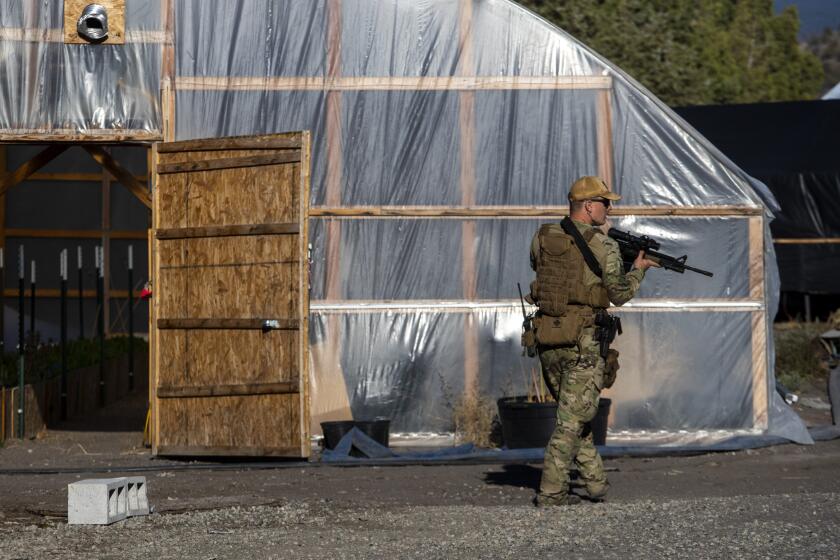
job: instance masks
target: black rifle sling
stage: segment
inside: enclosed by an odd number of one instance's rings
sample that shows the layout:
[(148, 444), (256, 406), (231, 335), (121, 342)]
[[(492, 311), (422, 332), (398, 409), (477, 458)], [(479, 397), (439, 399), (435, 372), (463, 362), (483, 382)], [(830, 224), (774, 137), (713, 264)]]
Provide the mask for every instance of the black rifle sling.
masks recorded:
[(574, 239), (575, 243), (580, 251), (588, 267), (598, 278), (602, 278), (603, 272), (595, 256), (578, 229), (569, 217), (565, 217), (560, 224), (563, 230)]

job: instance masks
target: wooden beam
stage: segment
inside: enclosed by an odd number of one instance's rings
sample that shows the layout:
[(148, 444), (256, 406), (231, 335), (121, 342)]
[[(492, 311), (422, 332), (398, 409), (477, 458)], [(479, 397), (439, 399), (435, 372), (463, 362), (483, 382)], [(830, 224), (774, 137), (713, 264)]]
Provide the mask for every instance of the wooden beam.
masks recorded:
[(779, 238), (773, 239), (773, 244), (784, 245), (789, 245), (793, 244), (802, 245), (812, 245), (835, 244), (840, 244), (840, 238), (834, 237), (827, 237), (825, 238)]
[[(63, 29), (57, 28), (0, 28), (0, 41), (7, 42), (52, 43), (64, 43), (64, 34)], [(126, 30), (125, 35), (125, 43), (156, 44), (160, 44), (166, 42), (166, 36), (163, 30)]]
[(164, 142), (171, 142), (176, 140), (176, 87), (174, 82), (175, 76), (175, 43), (174, 39), (175, 25), (175, 0), (160, 0), (161, 20), (161, 26), (164, 31), (166, 40), (161, 51), (161, 113), (163, 138)]
[(162, 229), (155, 231), (155, 238), (162, 240), (215, 237), (281, 234), (300, 234), (300, 227), (298, 223), (279, 223), (275, 224), (259, 224), (181, 228)]
[[(102, 298), (103, 305), (102, 314), (105, 337), (109, 335), (111, 323), (110, 312), (111, 291), (110, 287), (111, 265), (111, 245), (110, 241), (111, 215), (111, 177), (108, 173), (104, 173), (101, 185), (101, 220), (102, 234), (101, 238), (102, 254), (103, 289)], [(100, 150), (102, 154), (110, 158), (110, 154), (105, 149), (100, 147), (95, 147)]]
[(92, 156), (94, 160), (105, 168), (139, 200), (147, 207), (151, 208), (151, 199), (147, 185), (136, 180), (132, 174), (124, 168), (107, 152), (100, 146), (83, 146), (86, 151)]
[[(752, 331), (751, 336), (752, 360), (753, 418), (755, 428), (766, 429), (768, 425), (768, 410), (769, 406), (768, 389), (767, 329), (766, 320), (767, 310), (763, 309), (752, 313)], [(750, 217), (748, 230), (749, 248), (748, 254), (749, 294), (750, 299), (765, 301), (764, 262), (764, 220), (763, 215)]]
[[(40, 181), (61, 182), (65, 181), (80, 182), (92, 182), (101, 183), (103, 177), (103, 173), (34, 173), (26, 180), (31, 181)], [(148, 181), (148, 175), (134, 175), (135, 179), (142, 182)]]
[(106, 144), (111, 143), (136, 143), (145, 144), (162, 140), (163, 136), (160, 131), (132, 130), (122, 129), (118, 130), (94, 129), (88, 132), (81, 133), (73, 129), (54, 129), (47, 126), (40, 128), (0, 129), (0, 143), (71, 143), (75, 144), (84, 143)]
[(247, 156), (209, 160), (199, 160), (176, 163), (159, 164), (157, 170), (158, 174), (182, 173), (236, 168), (274, 165), (299, 162), (301, 155), (298, 149), (262, 156)]
[(175, 80), (176, 90), (219, 91), (460, 91), (472, 90), (481, 91), (536, 90), (603, 90), (612, 88), (612, 78), (605, 76), (563, 76), (551, 77), (515, 76), (377, 77), (341, 77), (336, 75), (324, 77), (224, 77), (178, 76)]
[(596, 130), (597, 134), (598, 174), (606, 183), (610, 189), (614, 189), (613, 174), (614, 163), (613, 150), (612, 113), (611, 92), (609, 89), (599, 90), (597, 95), (596, 116), (597, 114)]
[(283, 135), (251, 136), (228, 137), (211, 139), (191, 140), (164, 143), (158, 146), (158, 153), (188, 152), (199, 151), (215, 151), (267, 149), (273, 150), (280, 149), (299, 149), (302, 145), (302, 135), (296, 132)]
[[(190, 398), (255, 395), (298, 393), (297, 383), (289, 382), (275, 382), (273, 383), (260, 383), (202, 386), (164, 386), (158, 387), (156, 393), (158, 398)], [(291, 377), (298, 378), (298, 372), (292, 372)]]
[(267, 327), (270, 330), (298, 330), (300, 322), (296, 319), (265, 319), (219, 318), (162, 319), (157, 320), (157, 329), (220, 329), (243, 330), (261, 330)]
[[(7, 237), (24, 238), (93, 239), (100, 239), (103, 235), (103, 230), (54, 230), (19, 228), (8, 228), (6, 232)], [(116, 230), (112, 230), (109, 236), (113, 239), (145, 240), (147, 237), (147, 231)]]
[(69, 146), (61, 145), (51, 145), (40, 152), (13, 172), (6, 174), (0, 184), (0, 196), (3, 196), (9, 188), (25, 180), (34, 173), (66, 150)]
[[(3, 291), (5, 287), (5, 263), (8, 259), (8, 255), (5, 254), (7, 233), (6, 224), (6, 197), (3, 193), (0, 197), (0, 250), (3, 254), (3, 266), (0, 267), (0, 291)], [(0, 298), (0, 355), (6, 352), (5, 341), (4, 302)], [(0, 144), (0, 182), (5, 181), (6, 171), (6, 146)], [(0, 441), (4, 440), (4, 432), (2, 427), (0, 427)], [(4, 413), (0, 413), (0, 423), (2, 423)], [(5, 391), (3, 395), (5, 399)]]
[[(394, 217), (399, 218), (504, 218), (561, 218), (568, 215), (568, 206), (546, 206), (542, 207), (524, 206), (348, 206), (336, 206), (327, 205), (310, 207), (310, 217), (359, 218), (367, 217), (378, 218)], [(728, 217), (756, 216), (763, 214), (763, 208), (740, 206), (703, 206), (689, 207), (667, 206), (617, 206), (612, 211), (613, 216), (652, 216), (685, 217), (695, 216)]]

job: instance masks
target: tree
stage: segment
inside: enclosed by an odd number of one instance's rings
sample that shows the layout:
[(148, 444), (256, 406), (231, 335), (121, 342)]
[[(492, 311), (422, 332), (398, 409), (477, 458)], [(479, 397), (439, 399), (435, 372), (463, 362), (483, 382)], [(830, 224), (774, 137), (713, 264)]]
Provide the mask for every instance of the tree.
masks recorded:
[(814, 55), (799, 46), (796, 39), (799, 23), (798, 13), (793, 5), (774, 16), (772, 0), (703, 0), (680, 2), (661, 0), (518, 0), (521, 4), (551, 21), (624, 70), (670, 105), (682, 105), (811, 99), (818, 95), (823, 79), (820, 63)]
[(821, 33), (816, 35), (808, 40), (807, 45), (809, 49), (819, 58), (822, 63), (825, 77), (822, 87), (822, 94), (823, 94), (840, 82), (840, 25), (834, 30), (827, 28)]

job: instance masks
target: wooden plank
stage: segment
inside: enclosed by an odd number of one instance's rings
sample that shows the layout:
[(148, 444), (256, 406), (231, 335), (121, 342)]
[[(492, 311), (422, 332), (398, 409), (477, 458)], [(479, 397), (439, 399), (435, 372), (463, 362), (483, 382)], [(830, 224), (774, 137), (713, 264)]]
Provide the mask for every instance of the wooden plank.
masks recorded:
[(794, 244), (812, 245), (833, 244), (840, 244), (840, 238), (832, 237), (834, 238), (827, 237), (825, 238), (774, 238), (772, 243), (781, 245)]
[[(156, 393), (158, 398), (208, 397), (274, 394), (298, 393), (298, 384), (291, 382), (277, 382), (275, 383), (265, 383), (201, 386), (159, 386)], [(299, 377), (296, 373), (293, 377)]]
[(298, 254), (306, 265), (299, 266), (298, 285), (298, 316), (300, 323), (300, 331), (297, 338), (299, 382), (299, 428), (301, 436), (300, 445), (300, 456), (305, 457), (310, 455), (311, 418), (310, 401), (310, 366), (309, 323), (310, 303), (309, 298), (311, 278), (309, 274), (311, 259), (309, 253), (309, 237), (308, 232), (309, 216), (311, 158), (311, 133), (305, 130), (301, 135), (301, 161), (298, 170), (298, 187), (300, 194), (298, 198), (299, 209), (297, 214), (301, 224), (301, 234), (298, 238)]
[(13, 186), (25, 180), (36, 171), (44, 166), (66, 150), (69, 146), (55, 145), (51, 145), (20, 166), (14, 171), (10, 173), (6, 173), (3, 179), (0, 183), (0, 196), (4, 195), (7, 190)]
[(147, 185), (139, 181), (107, 152), (101, 146), (84, 146), (84, 149), (92, 156), (94, 160), (105, 168), (139, 200), (148, 208), (151, 208), (151, 199)]
[(184, 163), (164, 164), (159, 165), (157, 171), (160, 174), (177, 173), (183, 173), (212, 170), (276, 165), (279, 164), (300, 162), (300, 150), (288, 150), (287, 152), (274, 154), (265, 156), (256, 156), (216, 159), (216, 160), (193, 161)]
[[(289, 187), (298, 163), (280, 165), (212, 170), (197, 172), (159, 175), (157, 195), (163, 198), (159, 215), (166, 228), (235, 225), (250, 223), (284, 223), (298, 220), (298, 191)], [(185, 193), (189, 193), (190, 203), (184, 204)], [(160, 154), (161, 159), (168, 154)], [(212, 156), (214, 152), (204, 154)], [(202, 153), (193, 153), (199, 157)], [(233, 200), (241, 203), (232, 204)], [(221, 152), (226, 155), (232, 152)]]
[[(104, 333), (107, 337), (110, 332), (111, 321), (110, 318), (110, 307), (111, 292), (110, 288), (111, 268), (111, 251), (110, 236), (111, 214), (111, 182), (109, 173), (104, 173), (101, 186), (101, 221), (102, 233), (101, 242), (103, 263), (102, 261), (103, 281), (103, 302), (102, 315), (103, 321)], [(103, 148), (97, 147), (100, 154), (110, 156)]]
[[(752, 316), (752, 332), (751, 336), (752, 354), (753, 417), (755, 428), (766, 429), (768, 425), (768, 410), (769, 406), (768, 389), (768, 367), (767, 344), (766, 309), (755, 311)], [(766, 297), (764, 275), (764, 219), (761, 215), (749, 218), (748, 234), (749, 238), (749, 290), (750, 298), (764, 302)]]
[(206, 398), (177, 398), (159, 399), (161, 426), (179, 427), (177, 430), (160, 430), (159, 453), (166, 449), (181, 449), (180, 454), (193, 455), (211, 448), (213, 454), (249, 454), (256, 450), (263, 454), (271, 454), (271, 449), (283, 449), (292, 456), (300, 457), (299, 407), (293, 405), (298, 401), (298, 395), (292, 393)]
[(608, 76), (451, 76), (438, 77), (430, 76), (412, 77), (341, 77), (337, 76), (317, 77), (235, 77), (179, 76), (174, 80), (178, 91), (326, 91), (330, 92), (351, 91), (468, 91), (549, 90), (603, 90), (612, 88), (612, 79)]
[(234, 329), (247, 330), (251, 329), (262, 330), (267, 327), (271, 330), (298, 330), (301, 322), (296, 319), (276, 319), (272, 318), (262, 319), (251, 319), (235, 318), (220, 319), (198, 318), (186, 318), (182, 319), (157, 319), (157, 329)]
[[(405, 218), (409, 217), (424, 218), (495, 218), (502, 217), (543, 218), (561, 218), (568, 215), (568, 206), (527, 207), (523, 206), (346, 206), (331, 205), (315, 206), (310, 208), (310, 217), (358, 218), (363, 217), (384, 218), (388, 217)], [(728, 217), (755, 216), (763, 213), (763, 208), (732, 206), (704, 206), (688, 207), (666, 206), (616, 206), (610, 214), (618, 216), (705, 216)]]
[[(54, 43), (64, 43), (64, 28), (0, 28), (0, 41), (9, 42)], [(124, 34), (126, 44), (160, 44), (166, 42), (166, 35), (164, 31), (160, 30), (143, 30), (136, 29), (132, 30), (126, 30)]]
[[(79, 182), (93, 182), (100, 183), (103, 177), (103, 173), (34, 173), (26, 180), (31, 181), (37, 181), (60, 182), (66, 181)], [(147, 175), (134, 175), (136, 181), (145, 182), (149, 179)]]
[[(91, 239), (100, 239), (103, 235), (103, 230), (54, 230), (19, 228), (10, 228), (6, 230), (7, 237), (24, 238)], [(110, 235), (111, 239), (117, 239), (146, 240), (148, 233), (147, 231), (116, 230), (111, 230)]]
[[(6, 197), (3, 193), (0, 197), (0, 252), (3, 256), (3, 264), (0, 268), (0, 291), (4, 291), (6, 279), (5, 280), (6, 242), (7, 235), (6, 222)], [(5, 302), (0, 299), (0, 355), (7, 351), (5, 344), (5, 323), (4, 316)], [(5, 181), (7, 161), (6, 160), (6, 146), (0, 144), (0, 182)], [(0, 441), (4, 440), (4, 430), (0, 427)], [(0, 415), (0, 422), (3, 418), (2, 413)]]
[(176, 446), (165, 445), (157, 447), (157, 454), (161, 456), (203, 456), (210, 457), (229, 456), (252, 457), (286, 457), (299, 458), (300, 449), (294, 446), (282, 447), (244, 447), (239, 445), (223, 446)]
[[(159, 451), (160, 435), (160, 412), (159, 401), (156, 395), (156, 387), (160, 385), (161, 360), (159, 335), (155, 327), (158, 316), (158, 298), (153, 296), (149, 304), (149, 354), (149, 428), (148, 432), (153, 454), (157, 455)], [(159, 143), (154, 143), (150, 151), (148, 172), (151, 177), (151, 188), (153, 205), (151, 226), (148, 233), (149, 282), (152, 288), (153, 292), (157, 290), (160, 271), (159, 243), (153, 239), (153, 231), (161, 227), (161, 208), (159, 186), (159, 177), (154, 171), (159, 163)], [(166, 4), (168, 0), (162, 0), (162, 9)]]
[(149, 143), (162, 140), (163, 136), (160, 131), (121, 129), (110, 130), (106, 129), (91, 129), (85, 132), (79, 132), (73, 129), (56, 129), (49, 126), (38, 128), (0, 129), (0, 143), (70, 143), (74, 144), (87, 143), (103, 144), (112, 143)]
[(300, 149), (302, 145), (302, 133), (295, 132), (286, 134), (259, 136), (244, 136), (182, 141), (176, 142), (168, 142), (159, 146), (159, 153), (172, 153), (183, 152), (232, 150), (245, 149), (249, 150)]
[[(276, 235), (266, 235), (264, 236), (245, 236), (226, 238), (222, 244), (217, 238), (196, 238), (168, 240), (162, 240), (158, 245), (161, 269), (180, 268), (200, 269), (213, 267), (270, 265), (279, 264), (298, 264), (300, 261), (298, 236)], [(196, 273), (203, 274), (199, 269)]]
[(208, 237), (237, 236), (244, 236), (274, 234), (300, 234), (300, 225), (295, 222), (272, 224), (254, 224), (208, 227), (178, 228), (163, 229), (155, 231), (155, 237), (162, 240), (167, 239), (178, 239)]
[[(108, 17), (108, 36), (96, 45), (125, 44), (125, 0), (96, 0), (96, 3), (104, 7)], [(93, 3), (89, 0), (64, 0), (64, 44), (92, 44), (87, 40), (77, 33), (77, 22), (86, 6)]]
[(613, 180), (613, 145), (611, 92), (609, 89), (599, 90), (597, 97), (596, 113), (597, 117), (596, 127), (598, 164), (598, 174), (606, 183), (611, 190), (615, 187)]
[(166, 40), (163, 46), (161, 54), (161, 73), (160, 77), (161, 89), (161, 112), (163, 141), (168, 142), (176, 141), (176, 124), (175, 63), (175, 42), (174, 38), (175, 28), (175, 0), (160, 0), (161, 26), (164, 32)]

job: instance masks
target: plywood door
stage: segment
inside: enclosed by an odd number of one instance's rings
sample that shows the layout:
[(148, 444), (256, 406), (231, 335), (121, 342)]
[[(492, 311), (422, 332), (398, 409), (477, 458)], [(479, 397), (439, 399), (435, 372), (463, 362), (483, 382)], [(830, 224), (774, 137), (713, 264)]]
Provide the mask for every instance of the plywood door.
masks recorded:
[(154, 149), (153, 318), (154, 331), (151, 339), (153, 394), (152, 413), (153, 452), (162, 455), (233, 455), (305, 457), (309, 455), (308, 358), (308, 268), (309, 132), (263, 136), (225, 138), (156, 144)]

